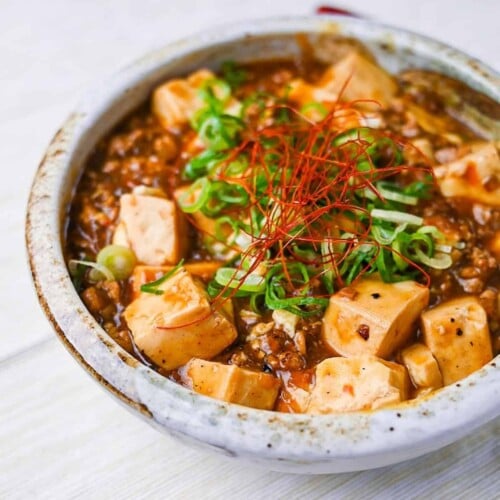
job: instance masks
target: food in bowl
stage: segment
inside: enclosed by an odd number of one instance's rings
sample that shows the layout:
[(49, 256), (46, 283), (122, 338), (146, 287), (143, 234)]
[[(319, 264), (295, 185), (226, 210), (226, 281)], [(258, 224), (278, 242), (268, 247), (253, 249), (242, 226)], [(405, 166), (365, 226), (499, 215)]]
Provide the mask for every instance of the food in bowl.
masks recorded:
[[(499, 349), (500, 164), (495, 123), (480, 111), (487, 98), (444, 76), (414, 69), (390, 76), (359, 43), (343, 44), (330, 65), (311, 59), (306, 52), (295, 60), (272, 60), (240, 65), (228, 61), (217, 74), (205, 68), (158, 85), (148, 102), (121, 123), (97, 145), (78, 184), (69, 214), (66, 247), (68, 264), (76, 286), (91, 313), (122, 347), (162, 374), (204, 395), (256, 408), (286, 412), (320, 414), (375, 409), (423, 396), (462, 379), (488, 362)], [(478, 106), (465, 108), (457, 104), (456, 95)]]

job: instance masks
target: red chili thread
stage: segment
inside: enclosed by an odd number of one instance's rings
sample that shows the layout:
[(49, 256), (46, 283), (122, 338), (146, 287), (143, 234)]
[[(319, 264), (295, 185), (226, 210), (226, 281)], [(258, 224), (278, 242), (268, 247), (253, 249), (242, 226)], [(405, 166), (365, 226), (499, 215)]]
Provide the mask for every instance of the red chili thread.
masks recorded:
[[(364, 244), (376, 246), (377, 250), (369, 263), (360, 271), (359, 276), (369, 270), (379, 251), (384, 248), (394, 253), (393, 248), (387, 248), (370, 239), (371, 219), (366, 209), (350, 202), (358, 190), (368, 189), (383, 201), (382, 195), (375, 188), (375, 182), (404, 173), (416, 179), (422, 178), (424, 174), (432, 174), (423, 157), (422, 166), (396, 165), (389, 162), (385, 167), (377, 167), (372, 164), (369, 172), (361, 172), (356, 168), (360, 158), (372, 162), (366, 151), (371, 144), (360, 137), (347, 141), (339, 147), (333, 147), (332, 142), (345, 131), (341, 123), (350, 117), (358, 118), (364, 115), (353, 106), (367, 100), (348, 103), (331, 103), (332, 109), (323, 120), (316, 122), (310, 120), (290, 105), (268, 105), (267, 109), (285, 109), (295, 116), (295, 120), (282, 124), (275, 123), (268, 126), (247, 131), (245, 139), (232, 158), (246, 152), (250, 165), (240, 177), (225, 175), (225, 168), (221, 169), (216, 179), (231, 183), (236, 183), (248, 193), (250, 201), (248, 207), (222, 211), (226, 214), (237, 213), (240, 220), (249, 221), (249, 235), (253, 241), (241, 257), (252, 259), (252, 263), (236, 287), (224, 286), (214, 302), (234, 296), (239, 289), (245, 277), (252, 273), (264, 261), (269, 250), (273, 250), (275, 255), (270, 259), (270, 263), (280, 263), (289, 286), (293, 290), (295, 286), (288, 269), (291, 256), (296, 261), (301, 261), (290, 248), (293, 243), (311, 244), (317, 251), (326, 238), (332, 248), (344, 246), (343, 251), (331, 251), (325, 256), (318, 255), (313, 264), (319, 267), (318, 274), (313, 279), (326, 273), (322, 266), (329, 265), (334, 270), (338, 287), (345, 285), (337, 272), (342, 264), (357, 246)], [(369, 223), (363, 224), (354, 219), (349, 238), (341, 238), (339, 220), (349, 214), (366, 214)], [(380, 138), (387, 137), (403, 148), (415, 147), (393, 134), (373, 129), (373, 135)], [(263, 228), (257, 232), (250, 213), (252, 209), (258, 211), (264, 218)], [(263, 194), (257, 195), (256, 188), (258, 174), (265, 177), (267, 186)], [(402, 259), (422, 273), (428, 284), (430, 279), (424, 269), (400, 254)], [(275, 155), (277, 162), (272, 172), (265, 155)], [(263, 143), (273, 139), (276, 143), (266, 148)], [(300, 222), (302, 229), (298, 234), (293, 234)], [(264, 196), (268, 199), (268, 206), (262, 206)], [(326, 215), (336, 213), (333, 220)]]

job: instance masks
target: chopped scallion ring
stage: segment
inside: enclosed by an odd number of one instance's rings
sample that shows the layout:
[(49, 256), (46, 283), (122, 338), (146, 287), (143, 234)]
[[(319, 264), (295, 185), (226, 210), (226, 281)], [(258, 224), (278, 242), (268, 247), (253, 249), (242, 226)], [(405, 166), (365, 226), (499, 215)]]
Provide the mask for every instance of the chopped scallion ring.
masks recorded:
[(186, 164), (184, 171), (184, 175), (187, 179), (194, 180), (205, 175), (218, 167), (222, 161), (226, 160), (227, 154), (218, 151), (206, 150), (194, 157)]
[(182, 193), (178, 199), (178, 203), (183, 212), (188, 213), (192, 213), (200, 211), (202, 207), (206, 204), (209, 198), (211, 183), (207, 177), (203, 177), (198, 179)]
[(96, 262), (110, 271), (116, 280), (122, 280), (128, 278), (132, 273), (137, 261), (135, 254), (130, 248), (124, 246), (111, 244), (105, 247), (97, 254)]
[(90, 280), (94, 282), (106, 280), (113, 281), (115, 280), (115, 276), (113, 274), (108, 268), (101, 264), (94, 262), (79, 260), (70, 260), (68, 264), (69, 270), (72, 275), (77, 274), (78, 266), (83, 266), (91, 268), (92, 271), (96, 271), (89, 276)]
[(157, 280), (143, 285), (140, 288), (141, 292), (148, 293), (156, 295), (161, 295), (165, 292), (158, 287), (170, 278), (182, 268), (185, 259), (181, 259), (179, 263), (169, 271)]
[(419, 217), (415, 215), (403, 212), (390, 210), (378, 209), (372, 209), (371, 214), (372, 218), (395, 223), (402, 224), (407, 224), (417, 226), (421, 226), (423, 223), (423, 218)]
[(419, 249), (416, 250), (416, 255), (420, 262), (425, 265), (434, 269), (446, 269), (450, 267), (454, 263), (450, 255), (445, 253), (437, 253), (432, 257), (427, 256), (426, 254)]
[(314, 117), (315, 114), (319, 115), (319, 118), (322, 119), (326, 117), (328, 113), (328, 111), (325, 106), (321, 103), (317, 102), (311, 102), (302, 106), (300, 110), (301, 113), (309, 117)]
[[(215, 238), (219, 241), (225, 241), (229, 245), (233, 244), (240, 231), (239, 225), (235, 220), (228, 216), (223, 216), (216, 219), (215, 224)], [(230, 229), (228, 231), (224, 229)]]
[(264, 292), (266, 286), (266, 282), (265, 278), (259, 275), (232, 268), (219, 268), (216, 273), (214, 279), (220, 286), (231, 288), (238, 288), (238, 290), (243, 292), (260, 293)]
[(382, 197), (386, 199), (408, 205), (417, 205), (419, 200), (417, 197), (408, 195), (398, 192), (379, 186), (376, 187)]

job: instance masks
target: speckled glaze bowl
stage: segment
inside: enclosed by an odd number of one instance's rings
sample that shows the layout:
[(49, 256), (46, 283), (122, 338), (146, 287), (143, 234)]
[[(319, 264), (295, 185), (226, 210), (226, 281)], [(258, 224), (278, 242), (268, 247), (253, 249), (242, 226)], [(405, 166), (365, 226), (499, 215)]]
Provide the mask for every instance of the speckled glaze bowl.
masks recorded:
[(70, 116), (53, 139), (37, 172), (30, 197), (26, 231), (28, 252), (35, 285), (41, 305), (62, 342), (88, 373), (133, 412), (158, 429), (191, 443), (276, 470), (300, 473), (331, 473), (375, 468), (409, 459), (440, 448), (460, 438), (500, 414), (500, 361), (499, 357), (461, 382), (447, 387), (419, 403), (408, 403), (394, 409), (323, 416), (275, 413), (229, 404), (197, 394), (168, 380), (139, 362), (115, 343), (97, 323), (82, 303), (73, 286), (64, 261), (62, 247), (65, 214), (74, 188), (87, 156), (97, 141), (128, 113), (145, 100), (154, 86), (166, 78), (186, 73), (202, 66), (216, 67), (221, 61), (231, 59), (239, 61), (288, 56), (299, 53), (300, 45), (296, 35), (302, 32), (314, 45), (323, 34), (354, 36), (364, 42), (387, 69), (393, 72), (409, 66), (434, 69), (455, 77), (498, 100), (500, 96), (498, 75), (481, 63), (445, 45), (418, 35), (367, 21), (332, 17), (311, 17), (255, 21), (216, 29), (170, 45), (149, 55), (125, 69), (88, 96)]

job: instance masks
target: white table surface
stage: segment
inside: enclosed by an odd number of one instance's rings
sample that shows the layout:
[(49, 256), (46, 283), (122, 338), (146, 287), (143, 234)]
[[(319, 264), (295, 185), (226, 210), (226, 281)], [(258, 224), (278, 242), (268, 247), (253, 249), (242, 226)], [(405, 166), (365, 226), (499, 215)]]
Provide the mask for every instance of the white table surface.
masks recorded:
[[(24, 212), (31, 179), (49, 140), (84, 90), (149, 50), (218, 23), (273, 15), (310, 13), (322, 1), (264, 0), (232, 1), (159, 0), (13, 1), (0, 0), (0, 233), (0, 284), (0, 498), (262, 498), (266, 497), (287, 498), (500, 498), (500, 421), (493, 422), (467, 438), (436, 453), (396, 466), (369, 472), (314, 477), (286, 475), (245, 466), (228, 459), (185, 447), (153, 430), (118, 405), (83, 372), (59, 344), (38, 307), (31, 285), (24, 249)], [(374, 18), (431, 35), (464, 50), (500, 70), (498, 23), (500, 0), (379, 0), (358, 0), (342, 4)]]

